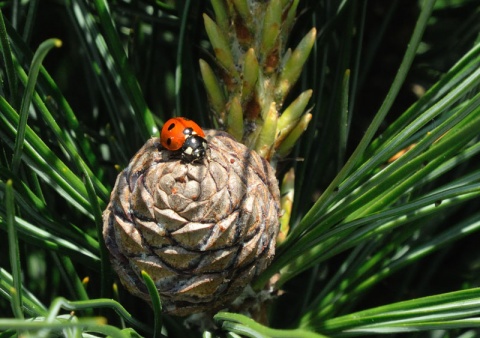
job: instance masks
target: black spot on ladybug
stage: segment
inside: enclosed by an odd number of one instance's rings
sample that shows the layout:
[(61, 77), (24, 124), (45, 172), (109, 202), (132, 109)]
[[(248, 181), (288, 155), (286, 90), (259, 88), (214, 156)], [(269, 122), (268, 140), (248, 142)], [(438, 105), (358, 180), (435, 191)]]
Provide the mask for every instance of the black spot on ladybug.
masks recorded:
[(168, 131), (169, 131), (175, 128), (175, 123), (171, 123), (168, 127)]

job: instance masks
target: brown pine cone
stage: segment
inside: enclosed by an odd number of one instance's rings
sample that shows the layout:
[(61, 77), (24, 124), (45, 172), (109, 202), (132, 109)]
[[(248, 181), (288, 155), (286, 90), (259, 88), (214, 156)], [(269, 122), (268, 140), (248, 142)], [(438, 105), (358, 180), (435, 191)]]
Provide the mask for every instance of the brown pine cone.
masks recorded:
[(111, 261), (123, 284), (131, 293), (150, 302), (150, 298), (141, 276), (141, 270), (146, 271), (154, 281), (160, 294), (164, 311), (171, 314), (183, 316), (198, 312), (213, 311), (226, 307), (248, 284), (268, 266), (274, 255), (279, 215), (279, 188), (273, 169), (264, 159), (223, 132), (210, 130), (205, 132), (209, 147), (209, 156), (198, 163), (186, 164), (177, 159), (169, 159), (170, 152), (161, 148), (159, 138), (151, 138), (131, 160), (128, 167), (119, 174), (108, 205), (103, 215), (104, 224), (103, 235), (111, 256)]

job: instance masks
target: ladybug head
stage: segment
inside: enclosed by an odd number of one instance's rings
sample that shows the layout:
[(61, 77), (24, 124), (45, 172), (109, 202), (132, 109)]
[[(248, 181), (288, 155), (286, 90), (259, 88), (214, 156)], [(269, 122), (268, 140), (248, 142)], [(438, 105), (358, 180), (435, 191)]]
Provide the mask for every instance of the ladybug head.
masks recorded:
[(181, 149), (182, 157), (182, 161), (189, 163), (193, 163), (201, 160), (205, 157), (206, 153), (208, 147), (207, 142), (204, 138), (198, 135), (194, 135), (187, 137)]

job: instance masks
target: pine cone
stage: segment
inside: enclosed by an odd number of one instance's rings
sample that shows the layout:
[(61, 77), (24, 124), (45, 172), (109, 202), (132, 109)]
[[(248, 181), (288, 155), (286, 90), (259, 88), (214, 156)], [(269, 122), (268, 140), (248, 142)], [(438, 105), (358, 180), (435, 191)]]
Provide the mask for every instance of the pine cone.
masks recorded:
[(141, 270), (146, 271), (154, 281), (161, 297), (163, 309), (166, 313), (183, 316), (198, 312), (213, 311), (226, 307), (250, 282), (266, 268), (273, 258), (279, 221), (279, 195), (278, 184), (271, 166), (257, 154), (236, 141), (226, 133), (217, 131), (206, 131), (209, 148), (209, 156), (199, 163), (187, 164), (175, 159), (169, 159), (169, 151), (162, 149), (159, 138), (151, 138), (131, 160), (128, 167), (119, 174), (108, 205), (103, 215), (104, 224), (103, 235), (111, 256), (111, 261), (123, 284), (131, 293), (150, 302), (150, 298), (141, 276)]

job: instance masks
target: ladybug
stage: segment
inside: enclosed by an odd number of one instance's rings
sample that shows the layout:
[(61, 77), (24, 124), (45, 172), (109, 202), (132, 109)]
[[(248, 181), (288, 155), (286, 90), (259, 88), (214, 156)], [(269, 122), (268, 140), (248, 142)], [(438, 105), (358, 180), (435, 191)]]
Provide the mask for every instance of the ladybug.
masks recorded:
[(194, 121), (184, 117), (175, 117), (177, 118), (172, 118), (165, 122), (161, 132), (161, 143), (163, 147), (171, 151), (179, 153), (181, 156), (182, 161), (189, 163), (202, 160), (205, 157), (208, 147), (204, 132)]

